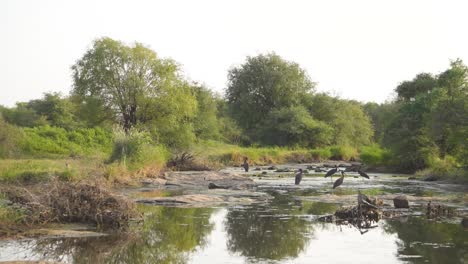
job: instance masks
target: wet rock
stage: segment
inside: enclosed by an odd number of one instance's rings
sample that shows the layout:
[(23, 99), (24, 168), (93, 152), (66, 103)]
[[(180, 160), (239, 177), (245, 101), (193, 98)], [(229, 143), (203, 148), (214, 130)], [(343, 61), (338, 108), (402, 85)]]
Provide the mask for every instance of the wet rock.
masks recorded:
[(414, 180), (418, 179), (414, 176), (410, 176), (409, 178), (408, 176), (408, 180)]
[(210, 182), (208, 185), (208, 189), (228, 189), (228, 187), (218, 185), (214, 183)]
[(316, 168), (316, 166), (310, 165), (309, 164), (306, 168), (306, 169), (311, 170), (315, 170)]
[(267, 170), (275, 170), (279, 169), (275, 166), (270, 166), (272, 167), (268, 167)]
[(167, 181), (165, 185), (172, 185), (180, 187), (193, 187), (206, 188), (208, 182), (221, 186), (232, 188), (246, 188), (251, 187), (256, 185), (254, 181), (248, 177), (235, 174), (231, 173), (226, 173), (210, 171), (193, 171), (191, 172), (170, 172), (166, 177)]
[(65, 227), (61, 229), (45, 228), (35, 229), (27, 231), (26, 235), (24, 236), (30, 237), (53, 238), (75, 238), (94, 237), (105, 236), (108, 234), (93, 231), (81, 230), (66, 229), (66, 225)]
[(439, 180), (439, 177), (434, 175), (429, 175), (431, 176), (428, 176), (424, 178), (423, 177), (423, 181), (427, 181), (432, 182), (430, 181), (435, 181)]
[(335, 222), (336, 220), (336, 219), (335, 215), (326, 215), (324, 216), (320, 216), (318, 219), (319, 221), (324, 222)]
[(263, 170), (262, 175), (266, 175), (267, 173), (268, 172), (264, 171)]
[(407, 196), (401, 195), (400, 196), (396, 196), (393, 200), (394, 206), (396, 208), (409, 208), (409, 203), (406, 197)]
[(283, 168), (285, 169), (278, 169), (274, 172), (290, 172), (292, 171), (288, 168)]
[(464, 228), (468, 228), (468, 217), (463, 217), (462, 221), (461, 222), (461, 223)]
[(257, 171), (261, 171), (262, 169), (259, 167), (257, 167), (253, 170)]

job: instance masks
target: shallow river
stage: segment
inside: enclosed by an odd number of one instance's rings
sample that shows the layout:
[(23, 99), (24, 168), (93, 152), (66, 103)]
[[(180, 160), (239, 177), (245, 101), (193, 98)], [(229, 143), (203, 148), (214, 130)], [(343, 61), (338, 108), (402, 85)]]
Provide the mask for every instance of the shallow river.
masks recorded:
[[(189, 208), (142, 205), (138, 208), (144, 213), (145, 222), (132, 225), (131, 232), (83, 238), (52, 238), (0, 241), (0, 261), (17, 260), (50, 260), (68, 263), (347, 263), (468, 263), (468, 230), (462, 227), (458, 218), (427, 220), (422, 207), (417, 201), (410, 201), (410, 205), (421, 214), (379, 221), (373, 228), (364, 231), (348, 225), (338, 225), (316, 221), (319, 216), (332, 213), (344, 203), (342, 198), (356, 193), (358, 189), (370, 195), (403, 193), (427, 199), (434, 197), (442, 198), (444, 203), (467, 212), (467, 198), (466, 187), (456, 185), (410, 181), (403, 177), (381, 174), (371, 174), (371, 179), (347, 177), (343, 185), (332, 193), (330, 189), (330, 180), (322, 177), (305, 177), (299, 188), (292, 184), (293, 179), (274, 175), (255, 180), (259, 184), (257, 191), (270, 193), (271, 200), (245, 205), (229, 205), (204, 208)], [(171, 195), (171, 191), (160, 191), (152, 195)], [(329, 202), (331, 197), (339, 197)]]

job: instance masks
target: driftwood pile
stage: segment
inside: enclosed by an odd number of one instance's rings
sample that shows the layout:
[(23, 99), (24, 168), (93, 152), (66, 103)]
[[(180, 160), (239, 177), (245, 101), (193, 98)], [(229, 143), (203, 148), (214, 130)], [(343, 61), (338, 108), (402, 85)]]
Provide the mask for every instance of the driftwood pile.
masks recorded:
[(133, 204), (123, 197), (114, 194), (102, 186), (96, 183), (91, 184), (87, 183), (73, 183), (67, 182), (56, 181), (48, 183), (40, 184), (33, 187), (26, 187), (10, 186), (1, 191), (7, 199), (13, 203), (16, 207), (20, 207), (25, 214), (23, 221), (26, 225), (39, 224), (43, 224), (51, 222), (68, 223), (81, 223), (92, 224), (104, 229), (113, 228), (111, 229), (123, 228), (127, 226), (130, 219), (136, 215), (136, 211)]
[(211, 170), (211, 168), (205, 164), (203, 164), (197, 160), (193, 154), (186, 152), (182, 152), (182, 153), (174, 155), (167, 163), (167, 167), (173, 170), (178, 171), (207, 171)]
[(370, 198), (363, 194), (359, 192), (357, 198), (359, 203), (355, 206), (341, 208), (336, 211), (334, 215), (330, 215), (319, 218), (320, 221), (329, 222), (334, 222), (338, 224), (350, 224), (360, 229), (365, 229), (372, 228), (374, 223), (377, 223), (382, 217), (381, 211), (378, 206), (383, 204), (382, 200), (375, 198)]

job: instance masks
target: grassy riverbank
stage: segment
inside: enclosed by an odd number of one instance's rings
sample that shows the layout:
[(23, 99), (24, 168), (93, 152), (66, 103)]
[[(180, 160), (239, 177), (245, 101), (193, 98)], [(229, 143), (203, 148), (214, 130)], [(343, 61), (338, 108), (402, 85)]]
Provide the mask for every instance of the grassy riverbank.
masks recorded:
[[(77, 196), (84, 195), (93, 200), (92, 204), (110, 212), (107, 223), (120, 226), (130, 213), (127, 207), (114, 206), (109, 209), (103, 200), (116, 199), (110, 190), (117, 186), (138, 184), (141, 178), (161, 176), (164, 171), (178, 169), (170, 164), (180, 164), (182, 156), (188, 157), (184, 169), (217, 169), (227, 166), (238, 166), (246, 156), (252, 166), (273, 164), (323, 162), (328, 160), (351, 161), (359, 161), (369, 166), (381, 167), (390, 166), (395, 162), (390, 153), (377, 145), (373, 145), (356, 148), (348, 146), (332, 146), (314, 149), (277, 147), (245, 147), (209, 140), (201, 140), (184, 150), (171, 149), (150, 140), (145, 133), (134, 132), (129, 135), (101, 130), (89, 129), (71, 132), (53, 127), (20, 130), (14, 150), (15, 155), (0, 160), (0, 235), (8, 236), (44, 223), (75, 221), (96, 224), (103, 224), (92, 220), (94, 211), (82, 208), (75, 201)], [(443, 160), (434, 160), (431, 167), (419, 173), (421, 176), (436, 175), (441, 179), (448, 179), (466, 183), (466, 171), (456, 168), (456, 163)], [(74, 209), (67, 208), (53, 201), (62, 201), (66, 204), (74, 204)], [(68, 210), (73, 210), (73, 217), (61, 217), (66, 210), (65, 216), (70, 214)], [(116, 220), (108, 220), (117, 215)], [(41, 205), (35, 207), (30, 204)], [(98, 135), (96, 140), (93, 135)]]

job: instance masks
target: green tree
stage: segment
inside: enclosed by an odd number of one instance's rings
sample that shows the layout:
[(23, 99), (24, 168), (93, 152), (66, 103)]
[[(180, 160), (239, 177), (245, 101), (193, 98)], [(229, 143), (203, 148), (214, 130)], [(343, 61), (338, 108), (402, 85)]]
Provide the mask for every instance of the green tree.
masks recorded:
[(181, 83), (178, 73), (178, 66), (171, 60), (158, 58), (155, 52), (141, 44), (137, 43), (132, 46), (128, 46), (118, 41), (108, 38), (102, 38), (94, 41), (92, 48), (72, 66), (74, 82), (73, 94), (85, 98), (91, 97), (100, 102), (105, 107), (106, 111), (113, 113), (114, 117), (121, 120), (123, 128), (127, 131), (137, 125), (139, 112), (143, 101), (147, 98), (156, 98), (165, 94), (176, 87)]
[(228, 76), (227, 101), (233, 117), (243, 129), (251, 131), (257, 127), (259, 123), (263, 122), (270, 112), (274, 109), (299, 105), (303, 96), (309, 93), (313, 92), (315, 84), (310, 79), (306, 72), (296, 63), (284, 60), (279, 56), (273, 53), (263, 55), (263, 54), (253, 57), (248, 57), (246, 62), (238, 67), (235, 67), (229, 71)]
[(219, 139), (220, 137), (217, 114), (217, 102), (214, 94), (210, 90), (203, 86), (198, 85), (194, 85), (192, 89), (195, 95), (197, 102), (197, 113), (194, 119), (194, 131), (197, 138), (204, 139)]
[(35, 112), (39, 116), (44, 117), (48, 124), (65, 128), (76, 128), (78, 124), (74, 115), (75, 111), (74, 106), (68, 98), (64, 98), (58, 93), (45, 93), (43, 98), (41, 99), (32, 100), (27, 103), (27, 107)]
[(265, 144), (285, 146), (290, 145), (295, 145), (305, 147), (320, 147), (330, 144), (333, 136), (333, 129), (325, 123), (320, 121), (314, 120), (303, 106), (295, 106), (271, 111), (266, 118), (265, 124), (260, 130), (261, 139)]
[(368, 115), (364, 111), (363, 107), (358, 102), (340, 99), (323, 93), (320, 93), (303, 99), (306, 99), (305, 103), (312, 117), (327, 124), (332, 127), (334, 131), (331, 143), (338, 145), (347, 145), (357, 147), (370, 144), (372, 142), (373, 130), (371, 122)]
[(414, 79), (410, 81), (405, 81), (400, 84), (395, 90), (398, 94), (398, 98), (402, 100), (414, 100), (417, 95), (423, 93), (427, 93), (434, 89), (437, 85), (437, 78), (432, 75), (433, 74), (427, 73), (419, 73)]
[(27, 103), (21, 102), (16, 103), (16, 107), (10, 108), (2, 107), (0, 110), (4, 118), (4, 120), (11, 124), (23, 127), (32, 127), (41, 125), (45, 125), (49, 124), (44, 116), (38, 115), (34, 110), (29, 107)]
[(392, 102), (388, 102), (381, 104), (370, 102), (364, 105), (364, 109), (367, 114), (370, 118), (373, 126), (374, 134), (374, 141), (380, 144), (382, 144), (385, 134), (390, 122), (397, 113), (400, 104)]
[(430, 164), (430, 160), (433, 154), (437, 153), (437, 149), (433, 141), (431, 140), (427, 126), (429, 112), (432, 104), (431, 99), (429, 94), (421, 94), (413, 101), (409, 101), (402, 103), (396, 115), (391, 121), (387, 129), (383, 143), (390, 148), (394, 154), (395, 158), (398, 162), (397, 166), (403, 171), (408, 172), (413, 172), (425, 168)]
[(451, 67), (439, 75), (438, 82), (440, 88), (431, 94), (434, 99), (434, 105), (431, 111), (431, 134), (439, 148), (441, 157), (444, 158), (446, 154), (450, 154), (461, 157), (466, 165), (468, 160), (464, 158), (466, 154), (466, 147), (468, 144), (468, 67), (460, 60), (456, 60), (451, 63)]

